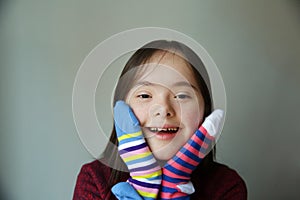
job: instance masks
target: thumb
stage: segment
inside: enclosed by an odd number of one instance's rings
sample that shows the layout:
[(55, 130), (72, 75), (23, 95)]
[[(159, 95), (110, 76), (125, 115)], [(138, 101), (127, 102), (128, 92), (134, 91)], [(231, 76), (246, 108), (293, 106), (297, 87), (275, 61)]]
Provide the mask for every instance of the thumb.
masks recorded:
[(138, 119), (137, 119), (129, 105), (127, 104), (123, 101), (117, 101), (114, 108), (114, 120), (116, 128), (120, 129), (123, 132), (130, 133), (140, 131), (140, 127)]
[(220, 109), (216, 109), (207, 117), (206, 118), (202, 124), (203, 127), (205, 128), (209, 135), (214, 137), (215, 139), (216, 140), (219, 136), (221, 134), (221, 130), (224, 118), (224, 111)]

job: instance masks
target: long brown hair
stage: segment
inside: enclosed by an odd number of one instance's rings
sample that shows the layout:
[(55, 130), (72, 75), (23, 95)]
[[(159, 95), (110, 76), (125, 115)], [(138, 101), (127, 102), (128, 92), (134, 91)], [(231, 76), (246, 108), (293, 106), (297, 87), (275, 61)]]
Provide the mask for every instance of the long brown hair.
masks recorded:
[[(145, 64), (156, 52), (160, 51), (166, 54), (167, 52), (181, 55), (192, 68), (195, 80), (196, 80), (201, 93), (204, 99), (205, 106), (204, 111), (204, 117), (206, 117), (211, 113), (212, 109), (212, 100), (210, 90), (210, 84), (208, 75), (204, 65), (199, 57), (190, 48), (185, 45), (181, 43), (176, 41), (157, 40), (149, 43), (145, 45), (136, 51), (130, 58), (123, 69), (118, 82), (116, 88), (114, 95), (113, 105), (115, 105), (115, 102), (119, 100), (125, 100), (127, 94), (132, 87), (139, 71), (141, 66), (146, 66), (142, 64)], [(115, 128), (113, 127), (109, 143), (103, 153), (103, 159), (109, 166), (113, 166), (111, 176), (108, 185), (112, 186), (112, 185), (116, 183), (121, 181), (120, 180), (124, 171), (127, 171), (127, 167), (121, 159), (118, 153), (117, 147), (118, 143)], [(201, 163), (199, 167), (204, 167), (208, 163), (213, 162), (215, 155), (215, 147), (204, 159)], [(162, 57), (165, 55), (163, 53)]]

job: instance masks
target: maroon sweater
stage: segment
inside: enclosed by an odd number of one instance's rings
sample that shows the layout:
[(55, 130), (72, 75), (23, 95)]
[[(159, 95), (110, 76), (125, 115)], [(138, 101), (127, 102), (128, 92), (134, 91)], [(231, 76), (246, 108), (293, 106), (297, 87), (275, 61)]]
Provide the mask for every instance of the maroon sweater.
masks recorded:
[[(247, 199), (247, 191), (245, 183), (241, 177), (233, 170), (224, 165), (214, 162), (209, 167), (203, 168), (198, 168), (193, 172), (192, 177), (192, 182), (194, 186), (196, 191), (191, 196), (191, 200), (195, 199), (214, 200), (243, 200)], [(111, 172), (111, 168), (103, 164), (100, 161), (96, 160), (83, 166), (79, 174), (77, 180), (74, 193), (73, 200), (112, 200), (116, 199), (111, 192), (111, 188), (107, 185)], [(122, 181), (126, 181), (129, 175), (127, 173)]]

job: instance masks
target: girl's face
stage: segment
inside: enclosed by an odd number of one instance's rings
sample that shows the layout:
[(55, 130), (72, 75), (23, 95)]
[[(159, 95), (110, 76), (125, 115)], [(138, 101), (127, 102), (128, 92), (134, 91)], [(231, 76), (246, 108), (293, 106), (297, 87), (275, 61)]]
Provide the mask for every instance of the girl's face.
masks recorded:
[(204, 100), (201, 94), (194, 76), (190, 65), (181, 57), (175, 54), (167, 53), (162, 56), (161, 51), (152, 56), (150, 60), (142, 70), (143, 74), (136, 80), (126, 98), (126, 102), (129, 104), (139, 121), (145, 137), (152, 152), (158, 160), (170, 160), (188, 140), (197, 129), (203, 120), (204, 110)]

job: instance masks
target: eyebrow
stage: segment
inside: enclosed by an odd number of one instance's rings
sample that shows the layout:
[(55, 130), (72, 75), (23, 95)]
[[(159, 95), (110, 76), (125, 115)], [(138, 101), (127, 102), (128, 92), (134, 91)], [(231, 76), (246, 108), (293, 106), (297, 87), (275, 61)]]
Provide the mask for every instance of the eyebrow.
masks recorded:
[(197, 87), (190, 83), (185, 81), (179, 81), (181, 82), (176, 82), (176, 83), (172, 85), (180, 87), (179, 86), (191, 87), (196, 90), (198, 90)]
[[(197, 87), (188, 82), (184, 81), (179, 81), (181, 82), (177, 82), (172, 85), (172, 86), (177, 87), (183, 86), (186, 87), (190, 87), (194, 89), (194, 90), (198, 90)], [(140, 81), (142, 82), (138, 82), (134, 85), (137, 86), (153, 86), (158, 85), (160, 84), (153, 83), (146, 81)]]

